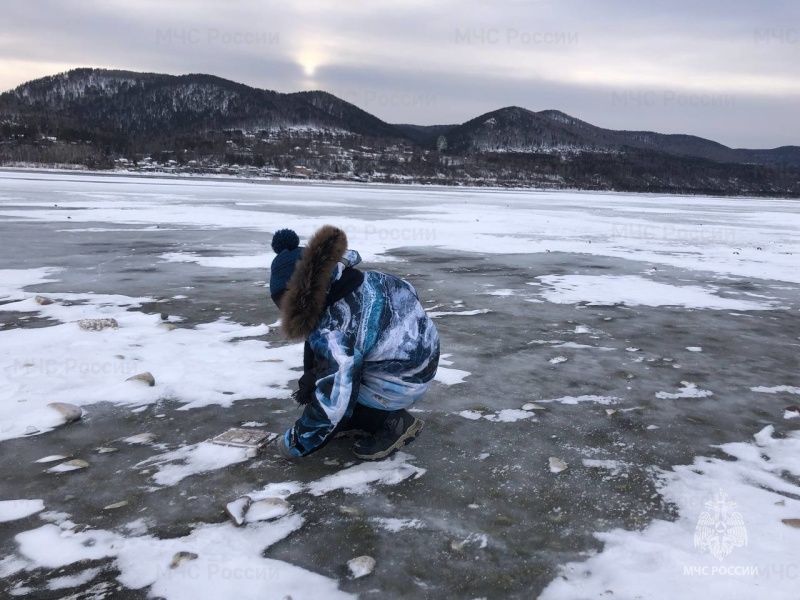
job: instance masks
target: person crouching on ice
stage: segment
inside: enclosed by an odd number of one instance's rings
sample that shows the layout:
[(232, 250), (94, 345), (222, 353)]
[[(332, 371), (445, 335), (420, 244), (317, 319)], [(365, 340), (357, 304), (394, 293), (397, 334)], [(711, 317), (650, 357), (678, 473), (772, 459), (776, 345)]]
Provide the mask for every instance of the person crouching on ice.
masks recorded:
[(412, 285), (393, 275), (375, 271), (361, 271), (355, 268), (361, 261), (359, 253), (348, 249), (347, 237), (341, 229), (326, 225), (314, 233), (305, 248), (300, 248), (298, 235), (290, 229), (277, 230), (271, 242), (277, 255), (271, 265), (270, 293), (281, 312), (283, 333), (291, 340), (304, 340), (304, 371), (293, 397), (305, 407), (303, 413), (277, 442), (278, 452), (286, 458), (304, 457), (318, 450), (335, 437), (368, 435), (356, 441), (353, 450), (358, 459), (381, 460), (416, 438), (425, 423), (405, 410), (418, 402), (431, 385), (438, 367), (440, 346), (437, 330), (425, 312)]

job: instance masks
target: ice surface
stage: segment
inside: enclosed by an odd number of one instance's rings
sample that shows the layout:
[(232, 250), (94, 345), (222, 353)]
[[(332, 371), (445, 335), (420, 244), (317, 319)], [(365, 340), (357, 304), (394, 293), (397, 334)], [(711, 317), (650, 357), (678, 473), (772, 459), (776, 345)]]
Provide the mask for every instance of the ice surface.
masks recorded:
[(582, 463), (585, 467), (608, 470), (611, 476), (614, 477), (620, 474), (627, 465), (622, 461), (607, 459), (604, 460), (600, 459), (583, 459)]
[[(791, 200), (767, 199), (739, 199), (735, 209), (731, 200), (721, 198), (567, 192), (507, 192), (460, 189), (377, 188), (336, 186), (271, 186), (270, 195), (282, 198), (281, 206), (272, 207), (261, 189), (245, 184), (192, 181), (190, 187), (153, 181), (148, 191), (121, 192), (132, 180), (112, 177), (101, 180), (111, 191), (99, 195), (77, 190), (68, 177), (55, 176), (36, 185), (49, 192), (39, 200), (18, 201), (0, 211), (0, 216), (12, 221), (36, 221), (84, 223), (185, 227), (212, 229), (227, 227), (275, 231), (275, 224), (291, 223), (303, 238), (326, 220), (318, 215), (321, 206), (338, 211), (338, 221), (367, 260), (399, 245), (436, 246), (452, 250), (488, 253), (579, 252), (618, 258), (634, 257), (642, 261), (742, 276), (800, 282), (791, 253), (798, 254), (796, 232), (800, 219)], [(357, 207), (373, 208), (376, 193), (385, 203), (382, 208), (404, 207), (403, 217), (387, 210), (375, 220), (359, 219)], [(31, 185), (23, 174), (3, 173), (5, 188), (17, 194)], [(215, 203), (198, 205), (197, 200), (221, 185), (234, 200), (216, 198)], [(706, 226), (687, 224), (686, 216), (706, 221)], [(346, 196), (348, 207), (337, 206), (337, 200)], [(59, 207), (53, 208), (54, 192), (59, 192)], [(255, 199), (242, 205), (242, 197)]]
[[(150, 586), (151, 592), (169, 600), (195, 599), (204, 597), (283, 598), (290, 589), (293, 597), (310, 599), (316, 594), (327, 598), (352, 597), (338, 591), (336, 582), (281, 561), (262, 558), (263, 550), (300, 528), (305, 520), (299, 515), (287, 516), (288, 504), (274, 499), (305, 491), (317, 497), (336, 490), (358, 494), (370, 491), (370, 485), (399, 483), (410, 477), (420, 477), (425, 471), (408, 463), (409, 455), (399, 453), (382, 462), (356, 465), (304, 485), (292, 482), (268, 485), (260, 494), (252, 494), (253, 502), (246, 516), (247, 527), (237, 529), (227, 524), (201, 525), (184, 538), (159, 539), (143, 534), (129, 538), (110, 531), (90, 529), (76, 532), (51, 524), (18, 534), (16, 538), (20, 554), (26, 561), (4, 559), (4, 569), (10, 573), (40, 567), (57, 568), (88, 560), (112, 558), (120, 571), (119, 582), (134, 589)], [(201, 444), (157, 457), (153, 462), (184, 459), (190, 471), (209, 465), (200, 463), (198, 455), (204, 454)], [(56, 578), (49, 582), (50, 589), (79, 586), (97, 575), (85, 572), (76, 576)], [(386, 519), (379, 524), (390, 531), (421, 527), (419, 520)], [(162, 469), (156, 479), (161, 483), (170, 484), (186, 474)], [(194, 553), (198, 558), (169, 567), (176, 552)], [(207, 444), (215, 450), (212, 462), (220, 452), (244, 450)], [(127, 527), (133, 533), (141, 533), (141, 526)]]
[[(780, 521), (798, 517), (795, 457), (787, 445), (799, 423), (787, 409), (800, 384), (792, 359), (798, 343), (800, 208), (797, 201), (466, 189), (268, 185), (103, 178), (0, 174), (0, 220), (0, 232), (7, 246), (0, 268), (0, 431), (53, 400), (88, 406), (86, 420), (35, 437), (1, 441), (11, 498), (41, 498), (52, 511), (31, 517), (57, 524), (35, 544), (20, 533), (29, 519), (4, 524), (31, 555), (0, 556), (0, 594), (59, 595), (47, 589), (54, 578), (82, 578), (82, 555), (106, 552), (97, 577), (74, 588), (74, 594), (93, 598), (96, 585), (112, 594), (176, 598), (337, 596), (338, 587), (366, 598), (371, 589), (390, 589), (399, 597), (536, 597), (550, 582), (555, 589), (559, 564), (571, 563), (562, 597), (785, 597), (796, 530)], [(288, 398), (302, 364), (302, 345), (283, 342), (267, 288), (270, 234), (279, 227), (293, 226), (303, 239), (325, 222), (341, 226), (367, 261), (393, 261), (387, 269), (412, 281), (436, 321), (445, 350), (437, 382), (414, 410), (425, 411), (426, 429), (407, 454), (381, 464), (352, 465), (351, 440), (338, 440), (295, 466), (265, 458), (246, 464), (186, 445), (242, 423), (283, 430), (300, 412)], [(699, 513), (726, 480), (748, 527), (749, 544), (720, 562), (692, 544)], [(221, 519), (224, 503), (252, 489), (255, 498), (290, 497), (295, 513), (271, 523), (248, 524), (240, 531)], [(42, 475), (34, 461), (54, 453), (88, 458), (93, 466), (76, 474)], [(683, 575), (699, 558), (711, 566), (761, 564), (760, 575)], [(375, 555), (381, 567), (362, 581), (347, 578), (346, 560), (359, 555)], [(686, 495), (659, 483), (656, 465), (687, 478)], [(82, 318), (116, 318), (120, 328), (85, 332), (76, 323)], [(706, 462), (712, 445), (740, 454), (724, 465)], [(517, 421), (517, 408), (533, 400), (548, 409)], [(125, 384), (127, 376), (151, 370), (156, 386)], [(708, 401), (673, 401), (655, 396), (696, 394), (713, 389)], [(556, 476), (547, 469), (549, 455), (563, 459), (571, 468)], [(146, 444), (118, 443), (144, 431), (156, 436)], [(753, 504), (738, 497), (740, 484), (761, 495)], [(740, 444), (768, 423), (775, 425), (753, 444)], [(177, 551), (199, 554), (169, 569)], [(115, 512), (101, 509), (123, 497), (131, 504)], [(97, 455), (92, 449), (115, 445), (120, 452)], [(72, 563), (61, 573), (61, 544)], [(586, 568), (587, 592), (574, 591)], [(291, 528), (291, 542), (272, 546), (278, 538)], [(174, 483), (154, 490), (155, 476)], [(554, 366), (547, 363), (558, 354), (569, 360)], [(422, 526), (391, 529), (418, 520)]]

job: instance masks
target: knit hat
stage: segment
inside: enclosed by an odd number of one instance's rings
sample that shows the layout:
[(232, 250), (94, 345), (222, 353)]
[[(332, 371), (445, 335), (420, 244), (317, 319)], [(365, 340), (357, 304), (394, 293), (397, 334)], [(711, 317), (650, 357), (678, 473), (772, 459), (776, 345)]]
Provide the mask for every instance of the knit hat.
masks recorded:
[(271, 296), (276, 305), (280, 306), (280, 301), (296, 268), (297, 262), (301, 260), (303, 248), (299, 248), (299, 237), (295, 232), (289, 229), (282, 229), (274, 233), (271, 244), (272, 248), (277, 255), (272, 261), (270, 279), (270, 290)]

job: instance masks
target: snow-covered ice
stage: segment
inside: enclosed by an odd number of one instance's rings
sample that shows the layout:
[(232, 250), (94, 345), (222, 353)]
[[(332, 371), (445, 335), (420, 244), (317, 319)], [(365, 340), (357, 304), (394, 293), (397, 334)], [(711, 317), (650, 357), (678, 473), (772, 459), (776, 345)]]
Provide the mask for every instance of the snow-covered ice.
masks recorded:
[[(0, 233), (7, 245), (0, 264), (0, 448), (9, 460), (0, 469), (0, 514), (9, 536), (0, 559), (0, 595), (100, 595), (117, 589), (168, 600), (217, 598), (366, 597), (372, 589), (393, 589), (398, 597), (599, 597), (794, 598), (789, 576), (798, 508), (796, 369), (800, 206), (792, 200), (403, 187), (287, 185), (4, 173), (0, 175)], [(425, 431), (409, 450), (379, 463), (355, 463), (348, 440), (336, 440), (318, 454), (292, 465), (267, 454), (256, 458), (204, 442), (230, 427), (249, 426), (283, 432), (300, 413), (289, 398), (302, 364), (302, 345), (284, 342), (268, 291), (271, 233), (279, 227), (294, 227), (303, 240), (325, 222), (341, 226), (370, 267), (392, 271), (413, 282), (442, 336), (443, 359), (432, 391), (413, 409), (424, 413)], [(721, 489), (744, 519), (749, 544), (731, 547), (724, 561), (712, 556), (697, 523)], [(277, 498), (291, 502), (291, 512), (264, 510), (265, 519), (236, 528), (224, 518), (223, 506), (245, 493), (255, 501)], [(346, 562), (361, 555), (375, 557), (378, 567), (367, 578), (351, 579)], [(82, 406), (83, 420), (67, 423), (47, 411), (53, 401)], [(114, 319), (118, 326), (95, 331), (80, 329), (81, 319)], [(91, 466), (57, 475), (42, 471), (74, 459)], [(153, 387), (126, 379), (141, 372), (153, 373)], [(551, 474), (550, 456), (570, 466)]]
[[(677, 466), (661, 474), (659, 492), (676, 505), (679, 516), (675, 521), (657, 520), (642, 531), (615, 530), (596, 534), (604, 543), (604, 549), (585, 561), (569, 563), (540, 596), (544, 600), (602, 597), (637, 598), (727, 598), (744, 600), (764, 594), (775, 600), (789, 600), (797, 597), (795, 554), (789, 549), (797, 543), (797, 534), (781, 521), (800, 512), (800, 487), (786, 478), (786, 474), (800, 477), (800, 434), (794, 432), (784, 439), (773, 438), (773, 426), (768, 426), (757, 436), (757, 441), (726, 444), (720, 448), (733, 460), (699, 457), (692, 464)], [(737, 543), (733, 529), (736, 525), (744, 529), (747, 543)], [(704, 514), (711, 523), (711, 530), (704, 529)]]
[[(49, 524), (17, 535), (16, 539), (22, 556), (34, 567), (57, 568), (74, 564), (80, 561), (112, 558), (120, 572), (118, 580), (123, 586), (133, 589), (149, 588), (151, 594), (170, 600), (194, 600), (204, 598), (284, 599), (289, 589), (293, 598), (351, 598), (355, 596), (339, 591), (337, 582), (284, 562), (261, 556), (264, 550), (303, 526), (304, 519), (299, 516), (289, 516), (275, 522), (252, 524), (238, 530), (227, 523), (200, 526), (187, 536), (163, 540), (147, 536), (127, 537), (105, 530), (88, 530), (64, 537), (59, 526)], [(198, 559), (183, 562), (174, 568), (169, 567), (176, 552), (193, 552)]]

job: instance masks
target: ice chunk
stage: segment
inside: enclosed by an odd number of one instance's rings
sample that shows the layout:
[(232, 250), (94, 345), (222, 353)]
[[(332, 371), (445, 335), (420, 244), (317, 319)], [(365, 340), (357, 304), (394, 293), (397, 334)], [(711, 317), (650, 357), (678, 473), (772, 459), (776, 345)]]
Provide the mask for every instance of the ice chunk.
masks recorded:
[(291, 512), (291, 505), (286, 501), (280, 498), (266, 498), (252, 502), (249, 506), (245, 513), (245, 522), (249, 523), (261, 521), (267, 521), (279, 518)]
[(279, 434), (266, 431), (261, 429), (249, 428), (233, 428), (209, 440), (213, 444), (231, 447), (242, 448), (248, 451), (248, 455), (255, 456), (264, 450), (267, 445), (279, 437)]
[(240, 526), (244, 523), (247, 510), (252, 503), (252, 498), (248, 496), (243, 496), (227, 504), (225, 508), (226, 512), (235, 526)]
[(60, 464), (55, 466), (51, 468), (46, 471), (48, 473), (61, 473), (84, 469), (89, 467), (89, 463), (83, 460), (79, 459), (75, 459)]
[(88, 331), (100, 331), (104, 329), (111, 328), (115, 329), (119, 327), (117, 320), (113, 318), (97, 318), (95, 319), (82, 319), (78, 321), (78, 324), (81, 329)]
[(373, 572), (376, 565), (376, 562), (374, 558), (365, 555), (351, 559), (347, 564), (353, 578), (361, 578)]

